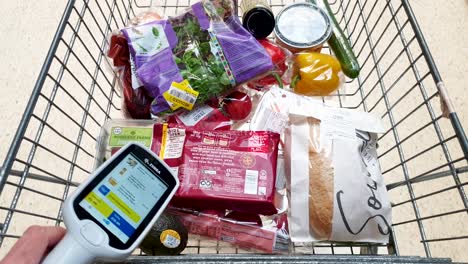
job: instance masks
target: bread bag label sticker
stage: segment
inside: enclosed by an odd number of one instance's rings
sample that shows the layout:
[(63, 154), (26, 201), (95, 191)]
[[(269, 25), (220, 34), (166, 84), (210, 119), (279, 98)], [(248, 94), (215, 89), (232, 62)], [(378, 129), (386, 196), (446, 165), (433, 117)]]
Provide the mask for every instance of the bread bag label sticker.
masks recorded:
[(109, 147), (122, 147), (131, 142), (137, 142), (149, 147), (151, 146), (152, 138), (152, 128), (132, 127), (124, 127), (119, 126), (115, 127), (112, 127), (110, 131), (109, 143)]
[(163, 96), (169, 104), (171, 110), (175, 110), (180, 107), (184, 108), (188, 110), (192, 110), (195, 103), (199, 94), (199, 93), (192, 88), (187, 80), (185, 80), (180, 83), (176, 82), (172, 82), (171, 86), (167, 91), (163, 93)]
[(180, 245), (181, 241), (181, 238), (178, 232), (174, 230), (170, 229), (167, 229), (162, 232), (160, 236), (160, 240), (163, 245), (168, 248), (176, 248)]
[(348, 112), (338, 109), (324, 108), (328, 110), (323, 111), (323, 114), (321, 122), (320, 131), (322, 139), (338, 139), (353, 140), (357, 140), (356, 134), (356, 130), (353, 124), (350, 120), (351, 119)]

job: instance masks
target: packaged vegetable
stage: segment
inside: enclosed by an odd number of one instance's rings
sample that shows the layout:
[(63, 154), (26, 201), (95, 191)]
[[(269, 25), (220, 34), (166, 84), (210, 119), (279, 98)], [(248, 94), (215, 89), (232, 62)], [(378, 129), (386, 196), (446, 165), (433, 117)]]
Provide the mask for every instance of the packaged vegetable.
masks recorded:
[(344, 81), (344, 76), (342, 73), (339, 61), (333, 56), (325, 54), (312, 52), (305, 53), (301, 53), (297, 54), (294, 63), (294, 70), (295, 74), (290, 87), (297, 93), (309, 96), (326, 96), (337, 90)]
[(151, 146), (153, 127), (155, 121), (151, 120), (141, 120), (119, 119), (109, 119), (105, 123), (101, 128), (101, 131), (97, 141), (96, 149), (95, 162), (94, 166), (95, 168), (99, 167), (102, 163), (108, 159), (123, 146), (130, 142), (135, 142), (140, 143), (149, 148)]
[(289, 245), (289, 236), (287, 228), (287, 219), (285, 214), (270, 216), (261, 216), (255, 215), (254, 221), (250, 221), (236, 213), (232, 213), (226, 214), (222, 212), (200, 212), (189, 210), (179, 210), (172, 210), (171, 213), (178, 216), (187, 228), (190, 234), (198, 235), (208, 237), (220, 241), (227, 242), (241, 248), (262, 251), (268, 253), (288, 253)]
[(110, 43), (107, 55), (112, 61), (114, 69), (118, 76), (123, 94), (122, 111), (124, 116), (128, 118), (139, 119), (150, 119), (150, 106), (152, 99), (147, 94), (138, 80), (135, 75), (132, 62), (129, 58), (129, 52), (127, 42), (121, 33), (113, 33), (110, 38)]
[(275, 84), (282, 88), (284, 83), (289, 84), (290, 80), (282, 78), (288, 68), (289, 61), (292, 54), (287, 49), (283, 48), (272, 42), (266, 39), (258, 41), (264, 47), (266, 51), (270, 56), (274, 65), (273, 69), (269, 72), (264, 77), (255, 79), (249, 82), (248, 85), (249, 88), (260, 90), (263, 89), (268, 88)]
[(327, 107), (319, 107), (315, 105), (312, 112), (310, 107), (295, 107), (290, 110), (289, 118), (290, 126), (286, 129), (285, 156), (287, 165), (288, 191), (290, 201), (289, 222), (291, 238), (293, 242), (311, 242), (324, 240), (381, 243), (388, 243), (391, 227), (391, 207), (378, 162), (376, 150), (377, 133), (384, 131), (380, 119), (363, 112)]
[(151, 150), (159, 155), (174, 171), (178, 175), (180, 182), (180, 187), (171, 202), (174, 207), (189, 208), (200, 211), (209, 209), (218, 210), (232, 210), (267, 215), (277, 214), (277, 205), (275, 205), (275, 188), (279, 134), (270, 132), (260, 131), (205, 131), (174, 124), (154, 124)]
[(167, 123), (173, 123), (182, 124), (188, 127), (192, 127), (201, 130), (228, 130), (233, 128), (233, 124), (238, 125), (247, 119), (251, 115), (253, 107), (253, 102), (250, 96), (242, 90), (235, 90), (226, 96), (211, 100), (205, 105), (197, 107), (191, 111), (179, 111), (167, 119)]
[(121, 30), (128, 43), (131, 59), (135, 64), (135, 70), (137, 77), (153, 100), (151, 107), (152, 114), (159, 115), (179, 109), (191, 110), (195, 106), (203, 103), (228, 91), (237, 84), (245, 82), (272, 69), (271, 59), (258, 42), (242, 26), (232, 11), (231, 2), (227, 0), (205, 0), (194, 4), (181, 15), (126, 28)]

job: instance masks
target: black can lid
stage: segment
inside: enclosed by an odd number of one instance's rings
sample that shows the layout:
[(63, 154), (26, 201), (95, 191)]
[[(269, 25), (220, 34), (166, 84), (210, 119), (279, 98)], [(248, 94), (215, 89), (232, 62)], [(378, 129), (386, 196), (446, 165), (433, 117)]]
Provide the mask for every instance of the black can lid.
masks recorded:
[(268, 8), (258, 6), (251, 9), (243, 15), (243, 27), (247, 29), (254, 37), (258, 39), (262, 39), (268, 37), (272, 32), (275, 26), (275, 19), (273, 14)]

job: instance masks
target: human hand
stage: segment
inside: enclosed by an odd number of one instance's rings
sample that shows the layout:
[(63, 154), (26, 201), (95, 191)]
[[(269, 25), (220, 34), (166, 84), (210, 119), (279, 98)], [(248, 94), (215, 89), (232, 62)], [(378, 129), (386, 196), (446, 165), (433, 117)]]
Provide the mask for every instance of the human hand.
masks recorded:
[(0, 263), (1, 264), (39, 264), (55, 245), (62, 239), (66, 232), (64, 228), (60, 227), (40, 226), (35, 225), (29, 227), (18, 241), (14, 245), (6, 256)]

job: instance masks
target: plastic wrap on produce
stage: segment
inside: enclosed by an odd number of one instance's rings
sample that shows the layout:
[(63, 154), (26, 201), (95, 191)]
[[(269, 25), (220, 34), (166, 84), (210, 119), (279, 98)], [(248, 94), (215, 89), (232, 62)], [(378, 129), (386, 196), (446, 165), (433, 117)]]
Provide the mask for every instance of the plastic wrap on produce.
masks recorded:
[(122, 109), (123, 115), (128, 118), (139, 119), (150, 119), (150, 106), (152, 99), (143, 88), (134, 71), (134, 66), (129, 53), (127, 42), (123, 35), (118, 32), (114, 32), (111, 36), (107, 55), (112, 61), (113, 68), (119, 77), (121, 88), (123, 94)]
[(248, 215), (243, 215), (235, 212), (227, 214), (218, 212), (199, 212), (191, 210), (181, 209), (171, 209), (171, 214), (177, 215), (191, 234), (207, 237), (220, 241), (226, 242), (243, 249), (262, 251), (266, 253), (288, 253), (289, 247), (289, 236), (287, 228), (287, 218), (285, 214), (270, 216)]
[(233, 210), (268, 215), (276, 214), (279, 208), (275, 203), (276, 195), (276, 176), (279, 134), (265, 131), (205, 131), (174, 124), (155, 124), (153, 132), (152, 151), (158, 154), (174, 171), (178, 175), (180, 182), (180, 188), (171, 202), (172, 206), (204, 210), (208, 209), (221, 210)]
[(241, 25), (237, 17), (233, 14), (232, 3), (226, 0), (207, 0), (193, 4), (179, 16), (156, 20), (144, 24), (134, 25), (121, 30), (127, 41), (131, 59), (134, 63), (136, 76), (141, 83), (148, 95), (152, 98), (151, 111), (153, 115), (161, 115), (181, 109), (192, 110), (192, 108), (229, 91), (237, 84), (245, 82), (270, 70), (273, 66), (271, 59), (263, 48)]
[(266, 39), (262, 39), (258, 41), (265, 49), (271, 58), (274, 68), (260, 77), (248, 82), (247, 87), (258, 90), (266, 89), (272, 87), (273, 85), (277, 85), (282, 88), (284, 84), (290, 84), (291, 80), (291, 71), (287, 71), (288, 68), (292, 61), (292, 53), (286, 49)]
[(289, 224), (292, 242), (311, 242), (324, 240), (384, 243), (388, 242), (391, 229), (391, 208), (387, 192), (379, 166), (376, 149), (377, 134), (384, 131), (382, 124), (380, 119), (364, 112), (326, 107), (314, 107), (313, 111), (304, 105), (290, 108), (289, 119), (290, 125), (286, 130), (285, 151), (288, 185), (288, 193), (290, 197)]

